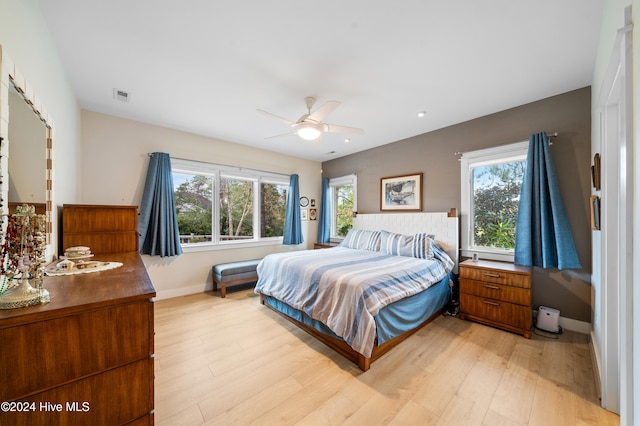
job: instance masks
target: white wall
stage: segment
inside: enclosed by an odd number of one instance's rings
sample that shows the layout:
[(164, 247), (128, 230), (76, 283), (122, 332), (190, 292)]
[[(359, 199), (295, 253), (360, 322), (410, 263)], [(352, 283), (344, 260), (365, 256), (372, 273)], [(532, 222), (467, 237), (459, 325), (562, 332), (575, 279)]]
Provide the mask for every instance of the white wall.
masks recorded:
[[(0, 0), (0, 44), (4, 53), (8, 55), (53, 119), (54, 143), (53, 176), (54, 203), (58, 205), (77, 202), (79, 195), (78, 191), (80, 156), (80, 110), (67, 78), (58, 53), (52, 41), (36, 0)], [(57, 226), (54, 222), (54, 242), (57, 237)]]
[[(105, 204), (140, 205), (149, 160), (148, 152), (167, 152), (173, 157), (287, 174), (299, 174), (300, 194), (319, 201), (321, 185), (321, 167), (320, 163), (183, 132), (82, 110), (82, 161), (81, 204)], [(312, 247), (317, 235), (317, 221), (303, 221), (304, 244), (299, 247), (287, 247), (282, 244), (233, 249), (222, 249), (200, 252), (188, 252), (176, 257), (165, 258), (142, 256), (159, 298), (163, 298), (203, 291), (212, 287), (211, 267), (217, 263), (258, 258), (272, 252)]]

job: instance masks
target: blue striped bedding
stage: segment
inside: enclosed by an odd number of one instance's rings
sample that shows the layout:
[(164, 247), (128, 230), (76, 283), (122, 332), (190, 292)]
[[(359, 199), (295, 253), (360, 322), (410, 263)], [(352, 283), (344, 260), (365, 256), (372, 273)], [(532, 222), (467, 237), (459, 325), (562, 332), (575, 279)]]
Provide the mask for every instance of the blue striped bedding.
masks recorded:
[(376, 324), (374, 318), (382, 308), (397, 301), (419, 293), (442, 280), (450, 273), (452, 263), (386, 254), (377, 251), (361, 250), (339, 247), (329, 249), (300, 251), (272, 254), (265, 257), (258, 266), (258, 280), (255, 291), (279, 300), (321, 322), (359, 353), (370, 358), (376, 335)]

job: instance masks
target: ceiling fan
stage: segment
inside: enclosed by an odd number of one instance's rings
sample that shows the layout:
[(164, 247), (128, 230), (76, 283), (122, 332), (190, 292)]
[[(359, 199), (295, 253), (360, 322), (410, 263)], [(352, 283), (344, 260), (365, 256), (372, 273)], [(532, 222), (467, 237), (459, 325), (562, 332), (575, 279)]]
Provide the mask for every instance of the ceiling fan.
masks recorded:
[(294, 131), (283, 134), (270, 137), (270, 138), (286, 136), (296, 134), (303, 139), (308, 140), (316, 140), (323, 132), (350, 134), (364, 134), (363, 130), (358, 128), (336, 125), (323, 122), (324, 118), (337, 107), (342, 103), (340, 101), (332, 100), (325, 103), (312, 113), (311, 110), (316, 101), (316, 97), (306, 97), (305, 100), (308, 112), (300, 117), (297, 121), (292, 121), (260, 109), (256, 110), (259, 112), (293, 127)]

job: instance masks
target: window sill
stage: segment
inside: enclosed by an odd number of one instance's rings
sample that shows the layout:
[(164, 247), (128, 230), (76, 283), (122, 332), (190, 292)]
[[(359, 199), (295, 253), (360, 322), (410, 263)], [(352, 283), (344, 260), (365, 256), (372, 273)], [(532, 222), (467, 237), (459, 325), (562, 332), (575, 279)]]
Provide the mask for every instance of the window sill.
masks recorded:
[(461, 249), (461, 256), (466, 257), (472, 258), (475, 253), (479, 259), (500, 261), (514, 263), (514, 252), (499, 252), (486, 250), (470, 249)]
[(189, 245), (182, 245), (183, 254), (184, 253), (200, 252), (233, 249), (242, 249), (255, 247), (272, 246), (278, 246), (282, 245), (282, 237), (277, 239), (260, 240), (254, 241), (254, 240), (247, 242), (246, 241), (240, 242), (228, 242), (215, 244), (209, 243), (205, 243)]

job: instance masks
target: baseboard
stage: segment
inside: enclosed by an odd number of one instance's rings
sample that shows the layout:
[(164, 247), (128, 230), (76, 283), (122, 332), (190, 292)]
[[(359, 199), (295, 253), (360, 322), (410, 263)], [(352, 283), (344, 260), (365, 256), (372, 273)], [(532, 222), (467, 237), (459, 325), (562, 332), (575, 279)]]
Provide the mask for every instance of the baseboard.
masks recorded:
[(155, 300), (160, 300), (172, 298), (176, 297), (180, 297), (204, 292), (213, 290), (212, 283), (207, 283), (203, 289), (202, 284), (187, 287), (183, 287), (178, 289), (162, 290), (157, 290)]
[(583, 334), (589, 335), (591, 332), (591, 323), (577, 320), (560, 316), (559, 319), (559, 325), (564, 329), (569, 330)]
[[(194, 285), (177, 289), (163, 290), (157, 290), (155, 300), (160, 300), (186, 296), (206, 292), (213, 291), (213, 283), (207, 283), (203, 289), (202, 285)], [(226, 288), (228, 293), (230, 288), (233, 292), (233, 290), (236, 286), (241, 287), (240, 283)], [(249, 285), (250, 283), (246, 284)]]

